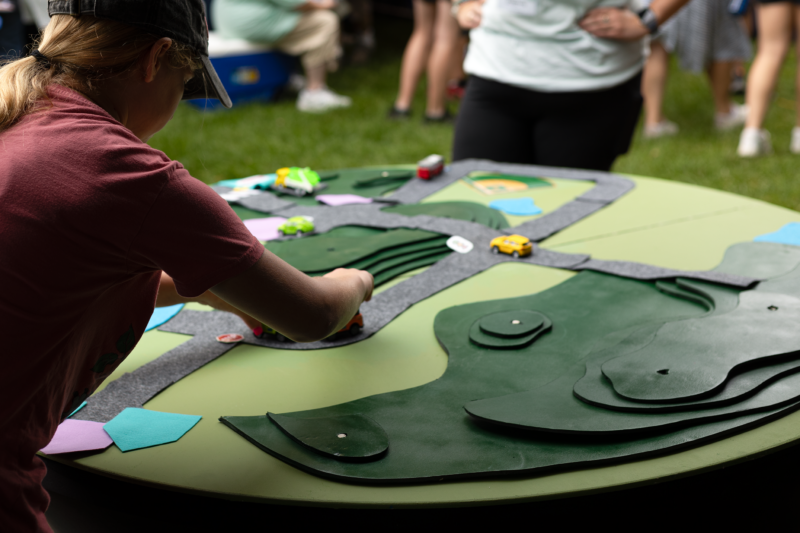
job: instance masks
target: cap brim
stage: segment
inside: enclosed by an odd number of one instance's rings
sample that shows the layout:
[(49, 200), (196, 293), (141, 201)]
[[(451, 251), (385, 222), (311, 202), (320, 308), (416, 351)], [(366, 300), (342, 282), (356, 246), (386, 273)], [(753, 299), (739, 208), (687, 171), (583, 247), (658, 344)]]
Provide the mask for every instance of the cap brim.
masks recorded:
[(213, 67), (208, 56), (200, 54), (199, 57), (202, 63), (203, 67), (191, 81), (187, 82), (183, 97), (184, 100), (210, 98), (219, 100), (225, 108), (231, 108), (232, 104), (231, 100), (225, 88)]

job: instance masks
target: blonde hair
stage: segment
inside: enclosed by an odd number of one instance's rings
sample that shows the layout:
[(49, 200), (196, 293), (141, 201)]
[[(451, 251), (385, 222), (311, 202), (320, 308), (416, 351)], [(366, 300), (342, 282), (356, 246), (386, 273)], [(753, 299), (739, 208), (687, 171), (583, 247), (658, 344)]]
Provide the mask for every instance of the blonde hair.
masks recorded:
[[(59, 84), (84, 93), (91, 93), (96, 82), (132, 71), (143, 53), (157, 41), (159, 37), (119, 22), (87, 16), (54, 15), (35, 45), (50, 62), (41, 62), (32, 56), (4, 61), (0, 65), (0, 132), (7, 129), (24, 116), (33, 111), (39, 101), (48, 99), (47, 87), (52, 84)], [(171, 66), (178, 68), (189, 66), (196, 70), (202, 67), (194, 51), (184, 44), (173, 41), (167, 56)]]

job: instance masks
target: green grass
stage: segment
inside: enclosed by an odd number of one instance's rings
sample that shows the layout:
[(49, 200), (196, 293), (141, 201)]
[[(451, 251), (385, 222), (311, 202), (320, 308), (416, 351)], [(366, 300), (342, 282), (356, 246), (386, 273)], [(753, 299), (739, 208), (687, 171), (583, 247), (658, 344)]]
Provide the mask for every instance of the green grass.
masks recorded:
[[(241, 105), (229, 111), (202, 113), (187, 105), (180, 106), (172, 122), (151, 140), (151, 144), (184, 164), (195, 177), (207, 183), (273, 171), (279, 167), (293, 165), (325, 169), (414, 162), (431, 153), (451, 154), (452, 126), (420, 124), (424, 107), (424, 84), (420, 85), (414, 105), (415, 116), (411, 121), (395, 122), (384, 118), (396, 95), (401, 53), (411, 29), (410, 22), (394, 19), (378, 19), (378, 51), (366, 67), (347, 66), (329, 78), (329, 86), (355, 100), (352, 108), (319, 115), (301, 113), (296, 110), (292, 99), (266, 104)], [(765, 126), (772, 134), (775, 153), (769, 157), (743, 161), (735, 155), (739, 131), (720, 134), (713, 129), (713, 110), (709, 87), (704, 77), (682, 72), (673, 65), (665, 99), (665, 114), (681, 126), (681, 134), (672, 138), (645, 141), (637, 131), (630, 153), (618, 159), (614, 171), (671, 179), (724, 190), (800, 210), (800, 180), (796, 179), (800, 157), (789, 153), (788, 146), (791, 128), (794, 124), (794, 85), (795, 63), (793, 55), (785, 64)]]

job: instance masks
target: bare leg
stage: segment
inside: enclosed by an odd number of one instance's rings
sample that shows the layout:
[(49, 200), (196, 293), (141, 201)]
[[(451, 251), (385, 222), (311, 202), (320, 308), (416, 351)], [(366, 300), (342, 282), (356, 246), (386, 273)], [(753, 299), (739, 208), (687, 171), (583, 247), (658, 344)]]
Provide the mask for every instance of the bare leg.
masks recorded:
[(305, 69), (306, 76), (307, 80), (306, 85), (306, 89), (310, 91), (321, 89), (325, 86), (327, 70), (326, 65), (321, 65)]
[(650, 45), (650, 54), (645, 65), (642, 78), (642, 94), (644, 99), (645, 121), (645, 126), (654, 126), (662, 122), (665, 118), (662, 113), (663, 98), (668, 74), (668, 53), (659, 41), (652, 41)]
[(708, 70), (716, 114), (728, 115), (731, 110), (731, 101), (729, 92), (732, 69), (732, 62), (724, 61), (712, 62)]
[(451, 13), (451, 3), (446, 0), (437, 0), (435, 4), (436, 13), (435, 18), (434, 41), (427, 67), (427, 100), (426, 115), (432, 117), (441, 117), (445, 111), (446, 83), (453, 59), (458, 39), (458, 25)]
[(747, 82), (746, 101), (749, 109), (745, 128), (761, 129), (781, 66), (787, 53), (791, 37), (792, 6), (789, 2), (770, 4), (757, 4), (758, 44), (757, 53), (750, 70)]
[(460, 32), (458, 34), (455, 50), (449, 71), (448, 81), (455, 82), (462, 80), (467, 76), (463, 69), (463, 64), (465, 57), (467, 47), (469, 42), (468, 37)]
[(395, 108), (399, 110), (406, 110), (410, 108), (419, 79), (426, 67), (433, 37), (435, 6), (422, 0), (413, 0), (414, 18), (414, 29), (405, 49), (401, 67), (399, 93), (395, 103)]

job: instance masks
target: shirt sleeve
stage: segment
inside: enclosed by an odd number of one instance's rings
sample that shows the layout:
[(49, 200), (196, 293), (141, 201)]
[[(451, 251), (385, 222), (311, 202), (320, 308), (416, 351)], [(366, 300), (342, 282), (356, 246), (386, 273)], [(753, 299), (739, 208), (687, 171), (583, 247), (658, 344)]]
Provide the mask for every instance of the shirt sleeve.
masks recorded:
[(226, 202), (208, 186), (190, 176), (186, 170), (179, 166), (172, 169), (171, 175), (162, 188), (144, 220), (127, 256), (135, 266), (154, 267), (164, 271), (174, 279), (178, 293), (185, 297), (196, 297), (217, 284), (250, 268), (264, 254), (264, 247), (248, 230)]

